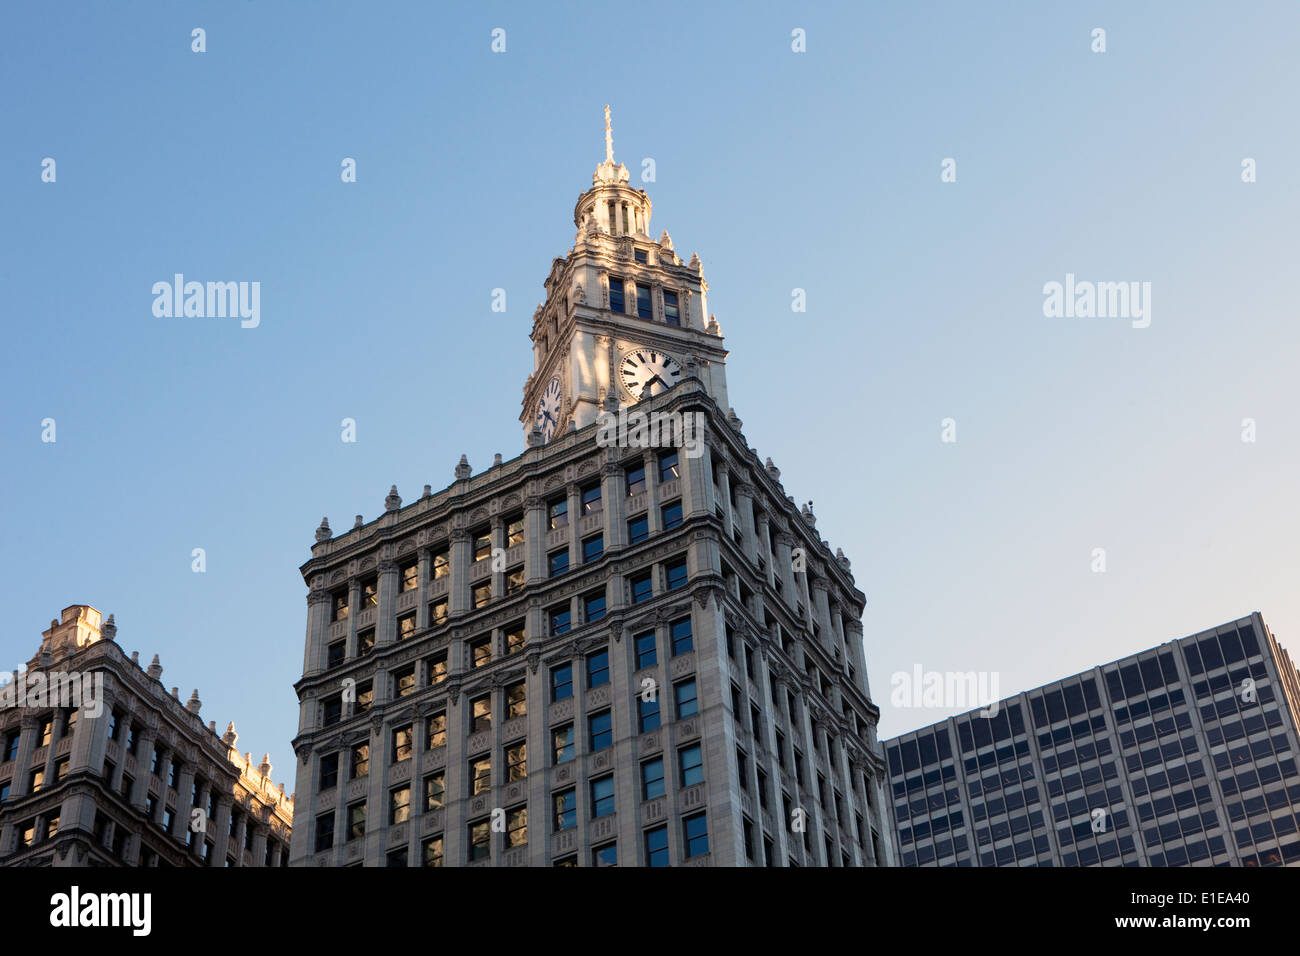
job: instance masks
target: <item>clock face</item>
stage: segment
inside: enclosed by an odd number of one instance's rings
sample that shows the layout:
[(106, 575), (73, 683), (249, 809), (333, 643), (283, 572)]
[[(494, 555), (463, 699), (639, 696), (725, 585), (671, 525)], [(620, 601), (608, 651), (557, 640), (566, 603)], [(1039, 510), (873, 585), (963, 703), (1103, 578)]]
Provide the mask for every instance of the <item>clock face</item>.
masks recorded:
[(554, 434), (557, 427), (560, 410), (561, 394), (561, 384), (558, 377), (554, 377), (548, 385), (538, 403), (536, 417), (536, 425), (540, 428), (544, 441), (550, 441)]
[(681, 367), (670, 355), (647, 348), (633, 349), (623, 359), (620, 366), (620, 378), (626, 390), (637, 400), (651, 397), (666, 391), (678, 383), (681, 377)]

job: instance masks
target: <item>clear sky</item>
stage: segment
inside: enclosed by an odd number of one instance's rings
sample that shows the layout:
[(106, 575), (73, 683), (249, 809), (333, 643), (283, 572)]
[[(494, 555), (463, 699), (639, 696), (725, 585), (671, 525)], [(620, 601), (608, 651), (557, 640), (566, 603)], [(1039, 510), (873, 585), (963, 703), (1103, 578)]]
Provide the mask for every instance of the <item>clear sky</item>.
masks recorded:
[[(645, 156), (655, 159), (653, 234), (668, 228), (683, 258), (698, 250), (727, 346), (730, 395), (750, 443), (780, 466), (787, 492), (814, 505), (821, 534), (848, 554), (864, 593), (867, 658), (884, 737), (961, 710), (894, 709), (889, 675), (914, 669), (996, 671), (1003, 695), (1259, 610), (1285, 644), (1300, 650), (1297, 321), (1299, 10), (1295, 4), (608, 4), (238, 3), (7, 4), (0, 8), (0, 295), (4, 332), (0, 446), (6, 622), (0, 668), (21, 667), (60, 608), (86, 602), (115, 615), (124, 649), (162, 655), (164, 684), (201, 692), (204, 719), (236, 720), (242, 749), (266, 752), (290, 789), (307, 603), (299, 570), (323, 514), (337, 531), (378, 516), (391, 483), (407, 501), (448, 484), (462, 452), (477, 470), (521, 451), (520, 389), (531, 368), (530, 321), (552, 259), (572, 246), (572, 206), (604, 154), (602, 106), (612, 103), (616, 155), (638, 179)], [(261, 282), (261, 321), (154, 317), (152, 286), (180, 272), (191, 280)], [(1043, 285), (1078, 280), (1151, 282), (1150, 327), (1119, 318), (1046, 318)], [(357, 183), (340, 182), (343, 158), (356, 159)], [(357, 442), (341, 442), (341, 419), (356, 419)], [(491, 312), (492, 289), (507, 290), (507, 311)], [(191, 52), (193, 27), (206, 30), (206, 53)], [(807, 312), (792, 312), (792, 289), (806, 289)], [(206, 573), (192, 572), (192, 549), (206, 549)], [(956, 160), (957, 182), (941, 182), (943, 159)], [(1242, 182), (1242, 159), (1256, 160), (1257, 182)], [(955, 420), (957, 442), (941, 442), (942, 419)], [(1093, 53), (1093, 28), (1106, 29), (1106, 52)], [(806, 30), (806, 53), (791, 51), (794, 29)], [(55, 159), (56, 182), (41, 182), (44, 158)], [(1093, 572), (1093, 548), (1106, 549), (1106, 572)], [(490, 50), (496, 27), (506, 30), (505, 53)]]

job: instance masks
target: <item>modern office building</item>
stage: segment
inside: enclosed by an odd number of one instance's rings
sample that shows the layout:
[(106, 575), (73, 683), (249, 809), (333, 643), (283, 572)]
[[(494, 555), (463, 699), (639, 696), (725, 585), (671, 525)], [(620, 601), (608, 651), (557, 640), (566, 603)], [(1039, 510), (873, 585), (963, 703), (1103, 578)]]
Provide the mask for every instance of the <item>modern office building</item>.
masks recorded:
[[(309, 590), (299, 734), (294, 743), (299, 760), (292, 865), (873, 865), (890, 861), (876, 707), (870, 702), (860, 618), (864, 603), (845, 558), (820, 538), (811, 509), (786, 496), (777, 467), (756, 457), (727, 402), (723, 339), (706, 306), (707, 287), (697, 255), (683, 263), (666, 233), (650, 238), (651, 201), (614, 161), (607, 116), (606, 158), (576, 205), (574, 246), (550, 268), (532, 326), (534, 370), (524, 387), (524, 453), (475, 474), (463, 455), (449, 487), (404, 505), (393, 487), (381, 516), (336, 536), (323, 521), (302, 573)], [(608, 426), (622, 415), (626, 434)]]
[(1257, 613), (1004, 700), (986, 716), (979, 709), (886, 741), (897, 849), (903, 866), (1274, 866), (1300, 863), (1300, 776), (1297, 771), (1300, 683), (1295, 666)]
[(53, 621), (25, 672), (15, 672), (0, 690), (0, 866), (286, 866), (294, 800), (271, 782), (269, 758), (254, 766), (251, 755), (238, 753), (233, 722), (220, 737), (213, 722), (203, 725), (197, 689), (184, 704), (174, 686), (169, 694), (160, 681), (162, 670), (157, 654), (145, 669), (134, 652), (128, 657), (116, 642), (117, 625), (90, 605), (65, 607), (59, 620)]

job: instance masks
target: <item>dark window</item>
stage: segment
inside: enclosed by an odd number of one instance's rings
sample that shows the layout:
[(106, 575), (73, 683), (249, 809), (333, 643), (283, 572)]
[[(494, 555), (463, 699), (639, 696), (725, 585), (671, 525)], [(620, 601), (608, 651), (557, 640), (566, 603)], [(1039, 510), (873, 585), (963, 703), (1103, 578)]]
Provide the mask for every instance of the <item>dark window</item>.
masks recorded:
[(610, 310), (619, 313), (626, 313), (625, 303), (624, 287), (622, 278), (614, 276), (609, 276), (609, 288)]
[(569, 569), (569, 549), (566, 547), (550, 553), (548, 556), (550, 577), (555, 577), (566, 573)]
[(641, 764), (642, 792), (642, 799), (649, 799), (664, 796), (666, 792), (664, 768), (662, 757), (658, 757)]
[(628, 536), (629, 544), (636, 544), (647, 539), (649, 535), (648, 520), (648, 516), (642, 515), (628, 521)]
[(643, 319), (652, 319), (653, 315), (651, 301), (651, 290), (648, 285), (637, 283), (636, 286), (637, 308), (637, 316)]
[(589, 716), (589, 752), (596, 752), (612, 745), (612, 717), (609, 709)]
[(667, 831), (666, 826), (659, 826), (645, 831), (645, 841), (647, 865), (651, 867), (669, 867), (669, 855)]
[(584, 563), (589, 563), (597, 560), (603, 556), (603, 535), (596, 535), (586, 539), (582, 542), (583, 554), (583, 559)]
[(591, 782), (591, 793), (592, 817), (598, 818), (615, 813), (614, 779), (612, 775)]
[(553, 608), (550, 613), (550, 632), (552, 636), (560, 635), (565, 633), (570, 629), (571, 623), (571, 612), (568, 606), (566, 605), (561, 608)]
[(671, 530), (681, 525), (683, 520), (682, 506), (680, 500), (664, 506), (661, 510), (662, 523), (664, 530)]
[(587, 623), (598, 621), (606, 615), (606, 594), (602, 591), (587, 595), (584, 600), (584, 618)]
[(553, 702), (571, 698), (573, 694), (572, 683), (572, 666), (569, 662), (551, 668), (551, 698)]
[(684, 557), (666, 565), (666, 570), (667, 586), (669, 590), (675, 589), (684, 586), (688, 580), (686, 559)]
[(609, 683), (610, 678), (609, 669), (609, 655), (608, 650), (602, 650), (587, 657), (587, 667), (588, 689), (592, 689)]
[(650, 599), (653, 595), (652, 573), (648, 570), (631, 578), (632, 603), (640, 603)]
[(660, 483), (677, 480), (679, 477), (679, 466), (678, 455), (676, 451), (666, 453), (659, 457)]
[(709, 853), (709, 846), (707, 830), (706, 817), (703, 812), (683, 819), (683, 826), (686, 851), (684, 856), (688, 859)]
[(680, 326), (681, 324), (678, 302), (678, 296), (676, 292), (664, 291), (663, 295), (664, 303), (664, 311), (666, 324), (673, 326)]
[(559, 832), (576, 827), (577, 817), (577, 810), (575, 790), (571, 788), (554, 794), (554, 831)]
[(657, 694), (650, 699), (646, 699), (643, 695), (638, 697), (639, 718), (640, 732), (644, 733), (660, 728), (660, 708)]
[(322, 757), (320, 761), (320, 782), (319, 789), (324, 790), (336, 787), (338, 780), (339, 753), (335, 752)]
[(673, 622), (670, 627), (673, 656), (677, 656), (693, 650), (693, 645), (691, 619), (687, 617)]
[(553, 730), (554, 761), (557, 765), (574, 759), (575, 753), (575, 741), (574, 728), (572, 724), (568, 724)]
[(317, 816), (315, 823), (315, 851), (318, 852), (332, 848), (334, 844), (334, 833), (335, 817), (333, 811)]
[(634, 638), (634, 644), (637, 657), (637, 670), (657, 664), (656, 641), (656, 632), (652, 630), (639, 635)]
[(677, 718), (679, 719), (698, 714), (697, 688), (695, 680), (691, 679), (674, 685)]
[(646, 481), (644, 464), (629, 469), (626, 474), (626, 486), (628, 495), (636, 495), (646, 490)]

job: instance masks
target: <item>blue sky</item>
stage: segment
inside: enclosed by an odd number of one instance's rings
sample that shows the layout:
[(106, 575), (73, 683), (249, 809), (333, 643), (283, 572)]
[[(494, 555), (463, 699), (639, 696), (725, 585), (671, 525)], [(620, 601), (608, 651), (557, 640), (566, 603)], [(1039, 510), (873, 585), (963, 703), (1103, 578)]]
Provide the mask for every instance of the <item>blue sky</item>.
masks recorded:
[[(267, 751), (290, 789), (306, 606), (300, 572), (322, 514), (339, 530), (377, 515), (393, 482), (406, 500), (449, 483), (461, 452), (477, 469), (521, 451), (520, 389), (532, 366), (528, 330), (551, 261), (572, 245), (572, 207), (603, 155), (603, 104), (612, 103), (616, 155), (637, 176), (643, 157), (655, 158), (653, 233), (668, 228), (682, 257), (699, 251), (728, 348), (731, 397), (750, 443), (780, 466), (788, 493), (814, 502), (821, 533), (848, 554), (865, 593), (867, 661), (885, 737), (947, 713), (890, 707), (890, 674), (924, 670), (996, 670), (1004, 695), (1260, 609), (1285, 645), (1300, 622), (1297, 571), (1296, 273), (1298, 8), (1282, 2), (1230, 9), (1201, 4), (815, 5), (484, 5), (199, 3), (8, 5), (1, 10), (0, 295), (6, 342), (0, 423), (8, 622), (0, 667), (20, 667), (62, 606), (86, 602), (116, 616), (124, 648), (162, 656), (164, 684), (201, 692), (204, 718), (238, 723), (241, 750)], [(1069, 273), (1082, 279), (1152, 283), (1152, 323), (1044, 317), (1042, 286)], [(260, 281), (262, 322), (153, 316), (151, 287), (179, 272), (199, 281)], [(357, 160), (358, 183), (339, 181), (343, 157)], [(358, 442), (340, 442), (342, 418), (357, 420)], [(1092, 28), (1107, 29), (1107, 52), (1090, 51)], [(1257, 160), (1258, 182), (1241, 182), (1242, 158)], [(791, 312), (791, 289), (806, 289), (807, 313)], [(956, 419), (957, 442), (940, 442), (940, 421)], [(492, 289), (507, 289), (507, 311), (490, 311)], [(957, 160), (957, 182), (939, 181), (945, 157)], [(206, 53), (191, 52), (192, 28), (206, 29)], [(807, 53), (791, 52), (792, 29), (806, 30)], [(56, 419), (57, 442), (41, 442), (42, 419)], [(43, 158), (56, 159), (57, 182), (41, 182)], [(195, 547), (206, 549), (207, 573), (190, 571)], [(495, 27), (506, 30), (506, 53), (490, 52)], [(1242, 419), (1256, 420), (1257, 441), (1241, 441)], [(1096, 547), (1106, 548), (1106, 573), (1090, 570)]]

